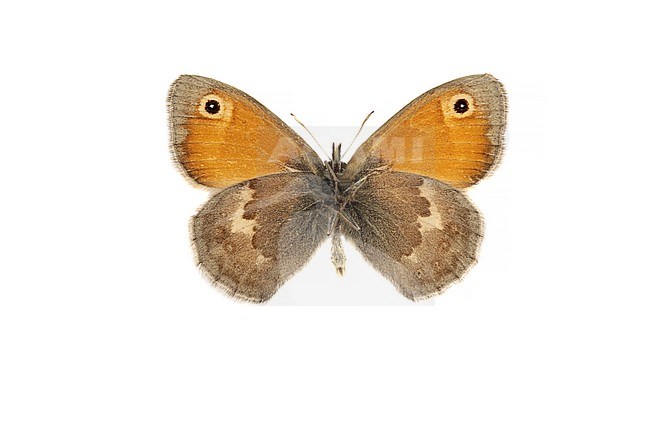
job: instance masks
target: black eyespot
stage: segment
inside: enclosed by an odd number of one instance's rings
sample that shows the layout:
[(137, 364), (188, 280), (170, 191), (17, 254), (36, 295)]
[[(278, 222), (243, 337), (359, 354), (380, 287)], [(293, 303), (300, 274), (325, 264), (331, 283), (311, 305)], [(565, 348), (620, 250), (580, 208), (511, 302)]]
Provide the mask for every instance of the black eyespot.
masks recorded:
[(460, 114), (462, 114), (468, 111), (469, 109), (469, 104), (467, 100), (465, 99), (459, 99), (455, 102), (454, 107), (454, 111)]
[(216, 100), (208, 100), (205, 104), (205, 111), (210, 114), (217, 114), (220, 110), (220, 105), (218, 101)]

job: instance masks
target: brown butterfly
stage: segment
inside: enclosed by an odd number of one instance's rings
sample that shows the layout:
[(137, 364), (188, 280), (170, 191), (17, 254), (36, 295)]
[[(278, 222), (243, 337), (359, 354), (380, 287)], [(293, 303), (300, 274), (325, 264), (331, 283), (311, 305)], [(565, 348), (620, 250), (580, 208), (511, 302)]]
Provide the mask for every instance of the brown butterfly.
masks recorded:
[(205, 77), (182, 75), (172, 84), (168, 99), (172, 151), (178, 164), (191, 179), (216, 191), (192, 221), (193, 241), (200, 267), (231, 296), (256, 303), (269, 300), (280, 286), (304, 265), (327, 236), (332, 236), (332, 261), (341, 275), (346, 265), (340, 236), (350, 240), (370, 263), (412, 301), (428, 298), (462, 277), (475, 261), (483, 230), (481, 216), (461, 190), (477, 183), (496, 165), (503, 148), (507, 102), (502, 84), (488, 74), (462, 77), (430, 90), (404, 107), (362, 144), (347, 164), (341, 161), (341, 145), (333, 146), (332, 160), (323, 162), (304, 140), (259, 102), (234, 87)]

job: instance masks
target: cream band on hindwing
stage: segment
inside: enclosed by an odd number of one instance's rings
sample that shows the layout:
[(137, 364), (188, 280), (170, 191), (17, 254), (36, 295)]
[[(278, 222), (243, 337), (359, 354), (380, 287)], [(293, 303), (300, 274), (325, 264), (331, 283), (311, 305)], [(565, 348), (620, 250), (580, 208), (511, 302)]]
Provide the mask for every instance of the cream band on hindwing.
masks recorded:
[(231, 224), (230, 231), (234, 233), (239, 232), (251, 236), (255, 233), (256, 222), (254, 218), (252, 220), (244, 218), (245, 206), (253, 200), (254, 191), (248, 186), (243, 186), (239, 192), (239, 205), (230, 219)]
[(424, 186), (419, 187), (420, 192), (420, 196), (426, 198), (429, 203), (429, 209), (430, 215), (425, 217), (421, 216), (418, 217), (418, 222), (420, 225), (420, 231), (426, 231), (434, 229), (441, 230), (444, 228), (441, 215), (436, 205), (433, 191), (431, 189)]

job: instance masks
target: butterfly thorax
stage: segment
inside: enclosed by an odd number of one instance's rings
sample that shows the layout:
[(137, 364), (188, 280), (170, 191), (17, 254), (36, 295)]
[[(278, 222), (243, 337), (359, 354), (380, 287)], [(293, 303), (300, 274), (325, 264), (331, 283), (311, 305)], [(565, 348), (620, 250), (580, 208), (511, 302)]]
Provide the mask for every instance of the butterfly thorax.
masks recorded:
[(333, 189), (338, 203), (342, 203), (343, 199), (341, 184), (341, 176), (347, 164), (341, 161), (341, 144), (332, 144), (332, 159), (328, 161), (325, 161), (326, 171), (326, 177)]

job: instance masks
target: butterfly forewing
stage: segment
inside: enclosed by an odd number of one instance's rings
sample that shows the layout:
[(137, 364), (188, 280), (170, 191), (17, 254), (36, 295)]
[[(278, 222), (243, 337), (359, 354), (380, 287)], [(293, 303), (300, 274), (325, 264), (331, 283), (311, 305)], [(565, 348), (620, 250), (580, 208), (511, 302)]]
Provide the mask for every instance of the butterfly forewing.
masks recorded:
[(411, 102), (376, 131), (357, 151), (350, 160), (345, 176), (351, 182), (377, 167), (389, 167), (393, 170), (414, 173), (437, 179), (459, 188), (471, 186), (487, 175), (497, 162), (502, 151), (506, 119), (506, 96), (502, 85), (493, 76), (485, 74), (465, 77), (452, 81), (428, 91)]
[(222, 188), (249, 179), (268, 174), (292, 171), (320, 173), (322, 169), (322, 162), (314, 151), (289, 127), (261, 104), (243, 92), (218, 81), (199, 76), (183, 75), (172, 84), (168, 99), (172, 150), (176, 160), (188, 176), (198, 183), (212, 188)]

